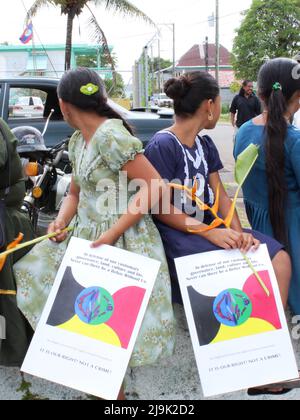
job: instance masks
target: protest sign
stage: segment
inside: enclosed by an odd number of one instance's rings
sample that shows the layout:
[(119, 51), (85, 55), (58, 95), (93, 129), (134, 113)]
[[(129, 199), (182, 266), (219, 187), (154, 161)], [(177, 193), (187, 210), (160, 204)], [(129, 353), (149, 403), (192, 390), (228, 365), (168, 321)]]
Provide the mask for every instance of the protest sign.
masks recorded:
[(76, 238), (72, 238), (60, 268), (34, 337), (22, 368), (24, 372), (109, 400), (117, 399), (157, 276), (160, 266), (160, 262), (113, 247), (105, 246), (95, 249), (90, 248), (90, 242)]
[(186, 313), (203, 390), (207, 397), (298, 378), (298, 371), (284, 311), (280, 296), (278, 285), (266, 245), (262, 245), (257, 252), (249, 252), (248, 256), (259, 277), (255, 275), (239, 251), (216, 251), (176, 259), (176, 266)]

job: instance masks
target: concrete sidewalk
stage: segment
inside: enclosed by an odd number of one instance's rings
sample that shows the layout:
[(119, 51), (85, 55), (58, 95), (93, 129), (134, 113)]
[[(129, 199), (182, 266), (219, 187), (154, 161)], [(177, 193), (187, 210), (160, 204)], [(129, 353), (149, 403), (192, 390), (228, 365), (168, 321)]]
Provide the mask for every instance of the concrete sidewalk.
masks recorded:
[[(129, 372), (127, 379), (127, 400), (183, 400), (204, 400), (202, 392), (189, 334), (184, 314), (181, 307), (176, 306), (175, 310), (178, 323), (177, 343), (175, 355), (170, 359), (163, 361), (152, 367), (135, 369)], [(61, 400), (84, 400), (93, 399), (93, 397), (26, 375), (23, 379), (17, 369), (0, 368), (0, 400), (34, 400), (38, 399)], [(294, 390), (290, 394), (276, 397), (269, 396), (255, 397), (259, 400), (300, 400), (300, 390)], [(250, 399), (245, 392), (236, 393), (220, 396), (213, 400), (245, 400)], [(300, 355), (300, 342), (294, 342), (298, 363)]]

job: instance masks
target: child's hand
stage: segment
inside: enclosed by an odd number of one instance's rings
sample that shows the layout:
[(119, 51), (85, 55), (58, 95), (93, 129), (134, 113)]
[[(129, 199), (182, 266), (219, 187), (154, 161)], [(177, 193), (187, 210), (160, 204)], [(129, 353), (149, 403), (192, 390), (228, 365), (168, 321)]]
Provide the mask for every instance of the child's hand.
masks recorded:
[(105, 233), (96, 241), (91, 245), (91, 248), (97, 248), (101, 246), (102, 245), (108, 245), (112, 246), (116, 243), (119, 238), (114, 229), (112, 228)]
[(215, 229), (208, 232), (205, 237), (211, 242), (215, 245), (224, 249), (240, 249), (242, 253), (246, 254), (253, 246), (253, 250), (257, 250), (260, 245), (260, 241), (254, 238), (252, 234), (248, 233), (241, 232), (237, 232), (231, 229)]
[(206, 239), (207, 239), (212, 243), (217, 246), (224, 249), (241, 249), (244, 242), (243, 236), (243, 232), (236, 232), (235, 230), (231, 229), (213, 229), (205, 234)]
[(60, 243), (64, 241), (65, 241), (68, 236), (68, 234), (67, 232), (61, 233), (61, 231), (65, 229), (67, 226), (67, 225), (64, 220), (60, 219), (57, 219), (49, 225), (48, 230), (48, 234), (55, 233), (60, 233), (55, 237), (50, 240), (57, 243)]
[(250, 250), (252, 247), (254, 252), (255, 251), (259, 248), (260, 244), (260, 241), (256, 239), (255, 239), (253, 235), (249, 233), (243, 233), (243, 243), (242, 248), (240, 248), (242, 253), (247, 254)]

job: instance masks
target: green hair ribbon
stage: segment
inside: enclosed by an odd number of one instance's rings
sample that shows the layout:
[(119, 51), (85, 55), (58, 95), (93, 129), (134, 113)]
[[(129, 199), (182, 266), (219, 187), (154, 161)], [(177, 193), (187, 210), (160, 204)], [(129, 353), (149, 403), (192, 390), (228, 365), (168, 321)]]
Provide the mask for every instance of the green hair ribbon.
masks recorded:
[(273, 90), (276, 91), (282, 90), (282, 87), (280, 83), (278, 82), (276, 82), (273, 86)]

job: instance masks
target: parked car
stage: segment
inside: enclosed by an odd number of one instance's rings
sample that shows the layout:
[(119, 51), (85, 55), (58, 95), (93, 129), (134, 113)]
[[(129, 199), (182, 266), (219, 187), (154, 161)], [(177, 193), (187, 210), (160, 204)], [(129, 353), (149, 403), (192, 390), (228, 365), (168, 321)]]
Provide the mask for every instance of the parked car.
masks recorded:
[(44, 106), (41, 98), (39, 97), (29, 96), (26, 96), (18, 98), (18, 100), (12, 108), (12, 116), (17, 118), (24, 117), (35, 117), (35, 118), (39, 117), (43, 117), (44, 110)]
[(168, 97), (165, 93), (161, 93), (159, 94), (155, 94), (152, 99), (152, 103), (154, 106), (163, 107), (169, 107), (169, 108), (173, 107), (173, 100)]
[[(0, 117), (7, 121), (9, 126), (12, 128), (19, 126), (32, 126), (42, 131), (46, 120), (52, 109), (54, 110), (45, 138), (47, 147), (53, 147), (63, 139), (73, 134), (73, 130), (64, 121), (60, 109), (57, 94), (57, 87), (60, 79), (51, 79), (39, 77), (31, 78), (20, 77), (9, 79), (0, 79)], [(134, 112), (130, 111), (110, 101), (110, 105), (120, 113), (129, 123), (133, 128), (137, 137), (139, 137), (146, 144), (156, 132), (164, 129), (172, 125), (173, 118), (161, 118), (158, 114)], [(27, 96), (31, 96), (43, 98), (43, 114), (18, 117), (14, 114), (13, 106), (18, 103), (19, 98)], [(12, 98), (14, 102), (12, 105)]]
[(171, 119), (174, 117), (175, 113), (173, 108), (151, 106), (150, 108), (142, 107), (130, 109), (132, 110), (130, 111), (147, 113), (150, 112), (159, 115), (160, 118), (166, 118)]

